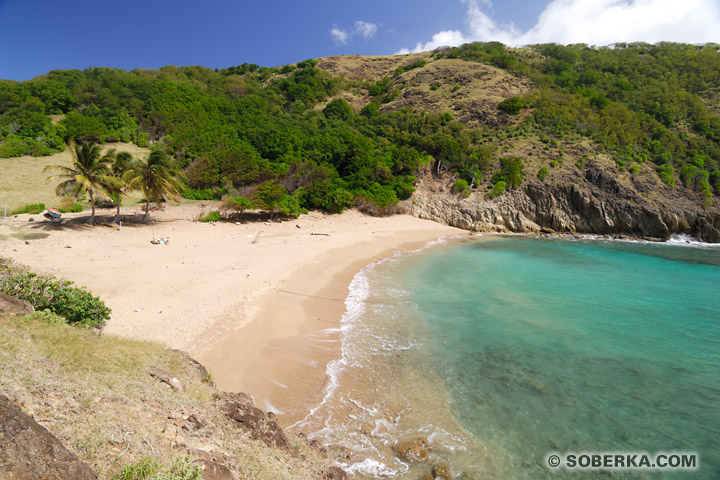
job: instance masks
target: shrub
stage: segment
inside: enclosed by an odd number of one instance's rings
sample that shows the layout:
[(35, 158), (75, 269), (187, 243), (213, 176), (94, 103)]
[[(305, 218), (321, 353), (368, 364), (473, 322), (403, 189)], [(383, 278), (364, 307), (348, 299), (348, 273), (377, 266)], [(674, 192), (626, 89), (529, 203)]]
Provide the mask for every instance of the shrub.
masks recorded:
[(491, 182), (495, 184), (502, 180), (506, 185), (510, 186), (514, 189), (519, 187), (523, 181), (524, 175), (523, 164), (521, 159), (517, 157), (508, 157), (500, 159), (502, 169), (492, 177)]
[(43, 212), (46, 208), (44, 203), (38, 203), (36, 204), (28, 204), (24, 205), (21, 209), (11, 212), (11, 215), (24, 214), (39, 214)]
[(523, 101), (519, 97), (515, 96), (516, 97), (511, 97), (504, 100), (499, 103), (497, 108), (502, 111), (509, 114), (513, 115), (519, 113), (522, 109), (524, 105)]
[(657, 172), (660, 179), (664, 183), (674, 189), (675, 184), (674, 173), (674, 169), (672, 165), (668, 164), (665, 164), (658, 166)]
[(639, 166), (637, 165), (633, 165), (629, 167), (628, 170), (632, 175), (638, 175), (639, 173)]
[(439, 85), (436, 83), (434, 83), (430, 85), (430, 89), (431, 91), (435, 91), (439, 89)]
[(506, 182), (502, 181), (498, 181), (493, 187), (491, 191), (486, 195), (488, 199), (493, 199), (504, 194), (506, 190), (507, 186)]
[(66, 197), (61, 202), (58, 210), (63, 213), (78, 213), (83, 211), (83, 206), (79, 203), (74, 203), (70, 197)]
[(55, 314), (64, 317), (68, 323), (81, 325), (85, 327), (102, 327), (110, 317), (111, 310), (101, 300), (82, 288), (73, 286), (73, 282), (59, 280), (52, 276), (43, 276), (14, 267), (9, 262), (0, 260), (0, 292), (28, 301), (37, 311), (46, 309)]
[(575, 163), (576, 167), (577, 167), (582, 169), (588, 160), (587, 157), (582, 157)]
[(182, 193), (182, 197), (187, 199), (196, 200), (212, 200), (219, 199), (222, 195), (222, 189), (217, 187), (215, 188), (197, 189), (189, 188), (185, 188)]
[(216, 222), (220, 220), (221, 216), (219, 212), (217, 211), (212, 211), (200, 219), (201, 222)]
[(539, 180), (544, 181), (544, 180), (549, 174), (550, 173), (548, 168), (543, 166), (538, 172), (537, 177)]
[(202, 470), (200, 465), (190, 463), (190, 458), (186, 456), (176, 458), (169, 469), (163, 469), (156, 461), (149, 457), (147, 457), (133, 464), (126, 465), (115, 478), (115, 480), (202, 480)]
[(455, 182), (455, 183), (452, 188), (452, 192), (455, 193), (459, 193), (468, 188), (468, 183), (465, 179), (460, 179)]

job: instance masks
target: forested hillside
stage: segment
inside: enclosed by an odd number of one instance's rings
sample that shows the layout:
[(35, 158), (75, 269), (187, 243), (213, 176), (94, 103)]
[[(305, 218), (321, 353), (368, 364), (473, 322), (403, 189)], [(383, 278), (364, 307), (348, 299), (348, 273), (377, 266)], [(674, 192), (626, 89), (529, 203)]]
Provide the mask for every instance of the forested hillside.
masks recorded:
[(337, 212), (353, 204), (373, 213), (391, 213), (398, 201), (410, 198), (420, 174), (450, 175), (457, 195), (496, 198), (528, 182), (553, 182), (557, 172), (580, 172), (593, 166), (595, 158), (610, 158), (614, 163), (608, 174), (642, 184), (664, 198), (679, 192), (702, 208), (714, 206), (720, 193), (720, 45), (626, 44), (604, 47), (541, 45), (514, 50), (497, 43), (477, 43), (424, 54), (376, 58), (356, 57), (310, 60), (274, 69), (246, 64), (217, 71), (201, 67), (165, 67), (158, 70), (122, 70), (106, 68), (55, 71), (26, 82), (0, 81), (0, 156), (45, 155), (65, 149), (69, 141), (130, 142), (169, 152), (186, 172), (188, 197), (208, 199), (225, 195), (261, 198), (281, 204), (288, 213), (314, 208)]

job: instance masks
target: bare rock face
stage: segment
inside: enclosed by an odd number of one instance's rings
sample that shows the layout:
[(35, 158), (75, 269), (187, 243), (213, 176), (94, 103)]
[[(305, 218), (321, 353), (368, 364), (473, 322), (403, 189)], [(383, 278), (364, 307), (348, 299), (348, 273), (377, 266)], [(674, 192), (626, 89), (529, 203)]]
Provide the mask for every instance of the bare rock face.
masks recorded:
[(261, 441), (270, 447), (278, 448), (289, 452), (295, 456), (300, 457), (300, 453), (290, 442), (285, 433), (275, 420), (272, 414), (267, 414), (253, 405), (252, 400), (248, 395), (240, 394), (225, 394), (221, 399), (223, 402), (221, 409), (227, 416), (234, 420), (244, 429), (250, 433), (251, 438)]
[(611, 174), (601, 169), (588, 169), (584, 174), (550, 183), (534, 180), (526, 181), (519, 189), (492, 200), (486, 199), (481, 191), (466, 198), (445, 192), (435, 192), (419, 189), (413, 196), (412, 214), (420, 218), (432, 220), (471, 231), (496, 232), (591, 234), (626, 236), (666, 241), (672, 234), (689, 234), (704, 242), (720, 244), (720, 209), (701, 206), (691, 197), (692, 193), (673, 191), (663, 197), (649, 198), (640, 185), (635, 188), (621, 182)]
[(88, 465), (80, 461), (76, 455), (65, 448), (60, 441), (39, 424), (31, 417), (23, 413), (18, 406), (13, 403), (4, 395), (0, 395), (0, 478), (7, 478), (15, 480), (64, 480), (68, 479), (79, 480), (97, 480), (97, 476)]
[(6, 294), (4, 293), (0, 293), (0, 315), (17, 315), (22, 316), (30, 314), (34, 312), (33, 306), (28, 302)]

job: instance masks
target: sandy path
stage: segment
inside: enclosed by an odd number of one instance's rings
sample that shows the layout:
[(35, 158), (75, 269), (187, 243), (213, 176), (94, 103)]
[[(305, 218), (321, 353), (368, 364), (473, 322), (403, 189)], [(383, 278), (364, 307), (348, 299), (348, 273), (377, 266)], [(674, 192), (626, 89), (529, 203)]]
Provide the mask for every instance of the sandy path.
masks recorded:
[[(277, 409), (293, 419), (317, 400), (323, 389), (326, 363), (339, 355), (338, 329), (351, 277), (366, 265), (402, 249), (416, 248), (445, 235), (455, 235), (464, 232), (406, 215), (382, 218), (368, 217), (352, 210), (341, 215), (307, 214), (293, 221), (238, 224), (226, 222), (208, 224), (191, 221), (200, 212), (199, 204), (178, 206), (151, 213), (157, 223), (96, 226), (52, 226), (36, 215), (32, 223), (26, 214), (0, 221), (0, 255), (10, 257), (40, 273), (53, 274), (77, 282), (101, 297), (114, 312), (104, 332), (139, 339), (160, 341), (174, 348), (185, 349), (209, 368), (221, 389), (253, 392), (260, 407)], [(50, 233), (47, 238), (27, 241), (9, 236), (30, 232)], [(152, 245), (150, 239), (171, 237), (168, 245)], [(111, 220), (110, 212), (102, 212), (104, 220)]]

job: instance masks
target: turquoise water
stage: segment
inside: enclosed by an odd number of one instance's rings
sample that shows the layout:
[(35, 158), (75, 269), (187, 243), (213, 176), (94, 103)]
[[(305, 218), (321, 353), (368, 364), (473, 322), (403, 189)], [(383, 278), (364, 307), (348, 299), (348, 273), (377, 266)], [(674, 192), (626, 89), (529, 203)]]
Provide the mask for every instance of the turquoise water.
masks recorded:
[(332, 368), (334, 383), (323, 406), (314, 412), (318, 435), (328, 443), (343, 445), (355, 453), (345, 465), (360, 478), (390, 476), (415, 479), (425, 466), (406, 464), (395, 456), (391, 446), (404, 438), (422, 435), (432, 444), (432, 463), (447, 462), (456, 474), (466, 472), (477, 478), (541, 479), (546, 478), (608, 478), (608, 472), (549, 471), (543, 464), (548, 452), (619, 451), (648, 452), (699, 452), (701, 468), (693, 472), (614, 472), (611, 478), (720, 478), (720, 249), (640, 243), (510, 237), (473, 237), (381, 263), (357, 278), (344, 327), (344, 359)]

